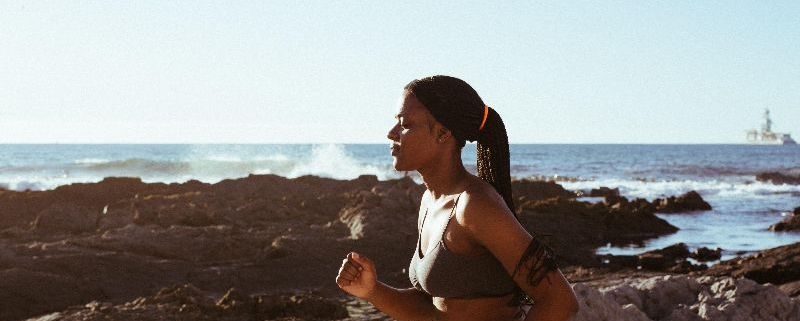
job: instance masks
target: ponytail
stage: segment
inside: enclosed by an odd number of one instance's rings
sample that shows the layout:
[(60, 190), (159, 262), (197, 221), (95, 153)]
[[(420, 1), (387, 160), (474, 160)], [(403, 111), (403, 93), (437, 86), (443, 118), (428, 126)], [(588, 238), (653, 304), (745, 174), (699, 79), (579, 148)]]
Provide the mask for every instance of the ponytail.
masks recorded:
[(516, 216), (515, 208), (512, 193), (510, 173), (510, 154), (507, 134), (504, 123), (498, 113), (493, 108), (488, 108), (488, 114), (485, 126), (478, 132), (477, 147), (477, 176), (492, 185), (495, 189), (503, 198), (510, 211)]

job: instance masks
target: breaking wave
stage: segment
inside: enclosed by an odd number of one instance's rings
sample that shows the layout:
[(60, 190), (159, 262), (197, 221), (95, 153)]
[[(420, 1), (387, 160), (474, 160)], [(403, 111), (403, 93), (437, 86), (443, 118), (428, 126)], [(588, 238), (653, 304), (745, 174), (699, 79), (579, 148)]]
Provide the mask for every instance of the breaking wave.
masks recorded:
[(382, 166), (361, 161), (347, 152), (344, 146), (339, 144), (312, 145), (308, 151), (289, 155), (284, 153), (254, 154), (245, 156), (228, 153), (203, 153), (172, 159), (151, 159), (140, 157), (135, 157), (120, 159), (94, 158), (83, 158), (58, 164), (47, 163), (38, 165), (10, 166), (0, 167), (0, 188), (15, 190), (44, 190), (76, 182), (96, 182), (110, 176), (140, 177), (144, 182), (182, 182), (192, 179), (213, 183), (229, 178), (245, 177), (250, 174), (273, 174), (291, 178), (307, 175), (313, 175), (338, 179), (352, 179), (365, 174), (375, 175), (380, 179), (396, 178), (403, 174), (394, 172), (389, 162)]
[(567, 189), (574, 190), (587, 190), (604, 186), (612, 188), (619, 188), (621, 195), (632, 198), (643, 198), (651, 200), (656, 198), (682, 194), (693, 190), (698, 192), (704, 197), (723, 197), (752, 198), (767, 197), (778, 194), (787, 194), (800, 196), (800, 185), (776, 185), (769, 183), (755, 181), (753, 176), (742, 176), (737, 178), (725, 179), (697, 180), (698, 179), (686, 180), (606, 179), (575, 181), (563, 181), (559, 183)]

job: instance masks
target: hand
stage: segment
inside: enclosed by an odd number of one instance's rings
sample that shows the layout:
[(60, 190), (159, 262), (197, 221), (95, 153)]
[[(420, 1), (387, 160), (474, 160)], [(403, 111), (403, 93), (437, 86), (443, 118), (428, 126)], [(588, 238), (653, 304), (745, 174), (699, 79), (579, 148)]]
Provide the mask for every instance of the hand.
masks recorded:
[(368, 299), (370, 295), (377, 285), (377, 276), (374, 263), (366, 257), (362, 256), (355, 252), (350, 252), (344, 260), (336, 279), (336, 284), (347, 293), (362, 299)]

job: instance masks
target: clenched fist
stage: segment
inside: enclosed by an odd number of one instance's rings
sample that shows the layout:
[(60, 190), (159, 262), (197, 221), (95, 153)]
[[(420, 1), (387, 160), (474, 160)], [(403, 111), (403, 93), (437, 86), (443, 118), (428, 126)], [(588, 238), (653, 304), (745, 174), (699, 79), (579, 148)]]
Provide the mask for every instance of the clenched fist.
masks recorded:
[(374, 263), (366, 257), (362, 256), (355, 252), (350, 252), (344, 260), (338, 274), (336, 281), (337, 285), (346, 292), (361, 299), (367, 299), (376, 286), (377, 282), (377, 277)]

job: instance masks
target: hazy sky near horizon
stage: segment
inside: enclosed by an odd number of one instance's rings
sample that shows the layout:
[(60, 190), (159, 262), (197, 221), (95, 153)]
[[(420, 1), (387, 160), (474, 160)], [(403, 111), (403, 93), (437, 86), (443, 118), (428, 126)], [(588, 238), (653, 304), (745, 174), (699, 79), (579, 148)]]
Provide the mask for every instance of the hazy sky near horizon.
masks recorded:
[(440, 73), (465, 79), (505, 120), (511, 143), (744, 143), (744, 130), (759, 127), (764, 107), (771, 110), (775, 130), (800, 136), (800, 1), (668, 1), (432, 2), (325, 1), (303, 2), (275, 1), (125, 1), (0, 1), (0, 143), (384, 143), (404, 85), (413, 79)]

